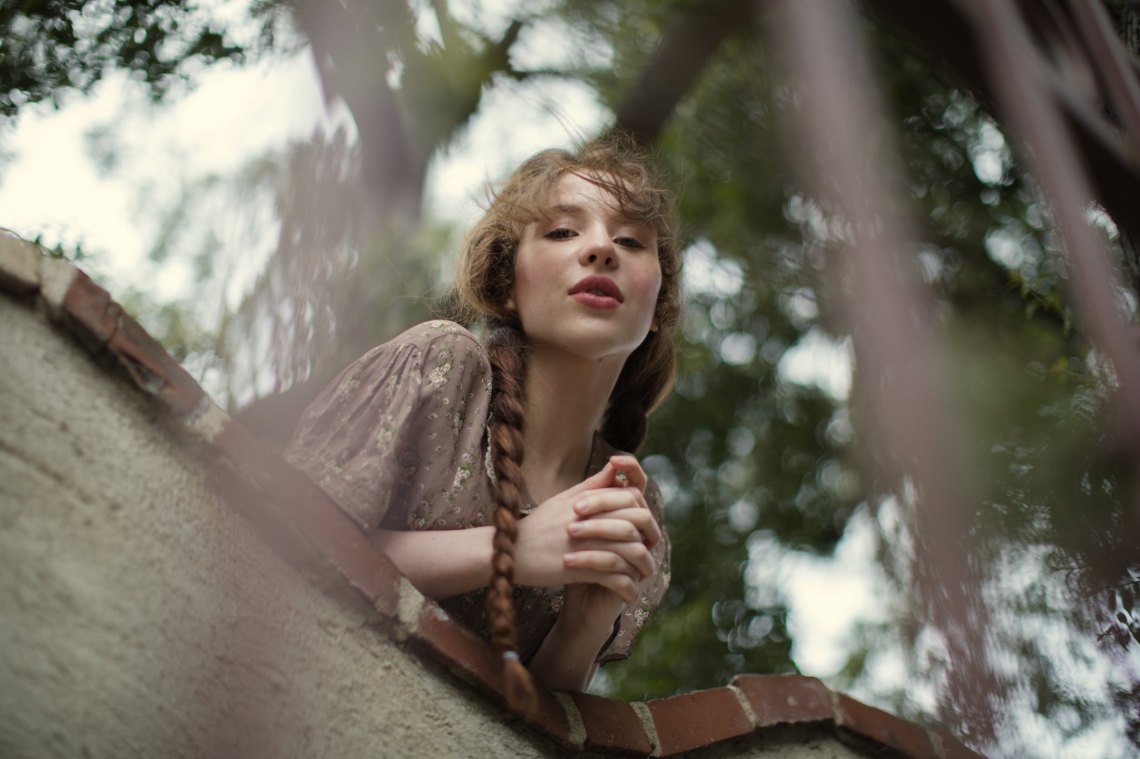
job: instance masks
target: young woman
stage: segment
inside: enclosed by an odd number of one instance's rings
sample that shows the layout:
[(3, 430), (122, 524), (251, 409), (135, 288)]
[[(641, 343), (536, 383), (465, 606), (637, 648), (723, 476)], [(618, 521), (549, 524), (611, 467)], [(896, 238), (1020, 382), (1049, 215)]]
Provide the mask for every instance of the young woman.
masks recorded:
[(632, 455), (644, 441), (647, 416), (672, 387), (675, 352), (671, 334), (678, 316), (679, 263), (669, 194), (657, 185), (637, 152), (612, 140), (588, 145), (577, 154), (549, 149), (530, 158), (507, 180), (463, 245), (458, 281), (460, 302), (484, 323), (486, 346), (455, 322), (435, 321), (415, 327), (350, 364), (306, 411), (287, 454), (353, 516), (417, 588), (484, 635), (505, 655), (509, 701), (519, 707), (528, 669), (552, 690), (582, 690), (600, 662), (623, 658), (668, 585), (668, 542), (662, 530), (660, 493)]

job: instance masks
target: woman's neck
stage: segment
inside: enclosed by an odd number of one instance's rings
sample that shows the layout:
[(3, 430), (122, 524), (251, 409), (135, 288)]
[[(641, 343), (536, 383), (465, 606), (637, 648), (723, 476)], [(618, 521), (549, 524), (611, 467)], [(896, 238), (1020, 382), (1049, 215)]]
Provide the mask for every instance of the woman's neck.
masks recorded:
[(525, 390), (525, 451), (523, 468), (531, 495), (538, 503), (581, 481), (588, 464), (595, 430), (599, 427), (610, 395), (623, 365), (620, 356), (594, 361), (535, 346), (528, 357)]

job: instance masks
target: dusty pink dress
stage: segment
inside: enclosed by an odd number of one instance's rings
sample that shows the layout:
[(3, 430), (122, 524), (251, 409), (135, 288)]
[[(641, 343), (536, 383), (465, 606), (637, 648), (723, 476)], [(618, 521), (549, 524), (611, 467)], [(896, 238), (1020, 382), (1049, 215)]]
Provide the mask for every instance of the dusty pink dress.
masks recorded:
[[(346, 368), (305, 411), (285, 457), (308, 474), (368, 533), (378, 528), (408, 530), (449, 530), (492, 524), (493, 505), (487, 423), (492, 375), (484, 348), (466, 329), (450, 321), (432, 321), (413, 327), (389, 342), (374, 348)], [(642, 583), (640, 600), (623, 611), (615, 626), (615, 635), (597, 658), (603, 662), (627, 657), (634, 639), (658, 603), (669, 583), (669, 545), (666, 537), (653, 550), (660, 572)], [(563, 588), (519, 587), (515, 589), (520, 653), (526, 661), (537, 649), (561, 611)], [(441, 601), (442, 608), (486, 636), (485, 589)], [(586, 475), (598, 471), (615, 451), (596, 435)], [(661, 495), (652, 480), (646, 488), (647, 501), (660, 524), (662, 519)]]

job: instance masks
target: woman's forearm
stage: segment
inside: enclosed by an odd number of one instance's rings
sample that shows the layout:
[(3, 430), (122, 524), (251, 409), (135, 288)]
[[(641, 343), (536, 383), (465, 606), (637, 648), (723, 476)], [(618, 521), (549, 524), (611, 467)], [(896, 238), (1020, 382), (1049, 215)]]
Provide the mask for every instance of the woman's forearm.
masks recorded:
[(589, 684), (597, 668), (596, 660), (599, 653), (613, 633), (613, 624), (589, 625), (570, 621), (564, 612), (559, 618), (528, 665), (532, 673), (549, 689), (561, 691), (584, 691)]
[(484, 587), (490, 582), (493, 527), (479, 527), (470, 529), (414, 531), (379, 530), (374, 541), (389, 557), (420, 592), (437, 600), (441, 600)]

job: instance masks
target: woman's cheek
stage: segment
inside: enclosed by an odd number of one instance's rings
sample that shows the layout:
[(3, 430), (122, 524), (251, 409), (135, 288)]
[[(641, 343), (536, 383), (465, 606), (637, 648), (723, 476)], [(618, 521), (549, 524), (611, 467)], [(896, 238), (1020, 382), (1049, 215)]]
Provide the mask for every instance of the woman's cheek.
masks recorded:
[(659, 273), (656, 277), (648, 278), (644, 283), (640, 285), (638, 293), (640, 302), (644, 304), (648, 311), (648, 318), (652, 319), (653, 315), (656, 310), (656, 306), (661, 287), (661, 281)]

